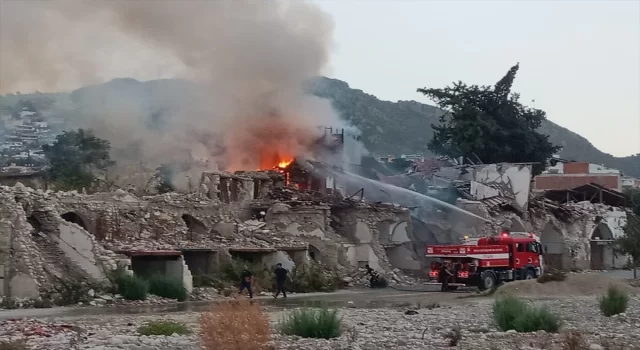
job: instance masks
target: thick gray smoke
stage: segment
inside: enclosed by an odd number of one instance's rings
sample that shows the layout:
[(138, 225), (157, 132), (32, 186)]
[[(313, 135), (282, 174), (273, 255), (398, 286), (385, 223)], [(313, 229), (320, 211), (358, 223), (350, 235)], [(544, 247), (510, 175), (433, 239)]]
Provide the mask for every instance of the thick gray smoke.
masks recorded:
[(32, 1), (0, 0), (0, 93), (26, 89), (48, 91), (99, 83), (119, 75), (147, 79), (162, 77), (180, 77), (196, 82), (196, 86), (178, 81), (161, 81), (151, 85), (117, 80), (106, 89), (85, 89), (74, 96), (74, 107), (82, 111), (78, 126), (92, 127), (100, 136), (111, 141), (115, 157), (120, 163), (152, 168), (161, 164), (199, 158), (235, 169), (254, 169), (264, 167), (276, 159), (282, 160), (306, 151), (316, 126), (340, 124), (327, 101), (305, 96), (301, 89), (305, 81), (325, 72), (332, 45), (333, 22), (329, 16), (307, 1), (196, 0), (180, 1), (115, 0), (105, 1)]

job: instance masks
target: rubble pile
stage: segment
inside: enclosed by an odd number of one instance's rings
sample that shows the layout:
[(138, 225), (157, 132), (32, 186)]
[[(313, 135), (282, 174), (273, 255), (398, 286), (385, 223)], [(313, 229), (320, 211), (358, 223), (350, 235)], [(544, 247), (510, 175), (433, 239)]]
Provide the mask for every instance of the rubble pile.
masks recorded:
[[(139, 196), (121, 189), (106, 193), (85, 194), (77, 191), (59, 192), (36, 190), (18, 184), (13, 187), (0, 186), (0, 194), (8, 199), (0, 207), (0, 219), (4, 226), (11, 225), (11, 234), (2, 233), (0, 241), (9, 239), (18, 259), (8, 260), (8, 255), (0, 254), (0, 267), (4, 265), (6, 278), (21, 288), (5, 288), (0, 295), (35, 298), (55, 293), (57, 284), (66, 279), (95, 283), (105, 283), (109, 272), (119, 267), (135, 270), (134, 257), (192, 255), (200, 254), (197, 262), (182, 257), (174, 272), (184, 277), (186, 287), (192, 285), (193, 267), (214, 266), (239, 256), (243, 259), (259, 259), (268, 266), (281, 262), (290, 269), (295, 265), (315, 261), (328, 271), (338, 271), (342, 277), (350, 275), (361, 261), (369, 261), (376, 270), (387, 274), (392, 268), (384, 244), (389, 238), (388, 230), (402, 223), (400, 237), (408, 244), (411, 235), (410, 214), (405, 208), (336, 195), (284, 186), (282, 173), (276, 172), (244, 172), (232, 174), (216, 172), (203, 174), (201, 188), (191, 193), (168, 193), (150, 196)], [(86, 301), (90, 305), (108, 305), (121, 302), (116, 298), (112, 301), (97, 297)], [(0, 245), (0, 253), (12, 248)], [(24, 276), (29, 282), (19, 281)], [(150, 300), (154, 304), (163, 300)], [(196, 298), (211, 298), (201, 295)]]
[[(429, 280), (410, 275), (405, 273), (401, 270), (396, 268), (390, 271), (386, 271), (382, 273), (382, 277), (387, 281), (389, 285), (414, 286), (421, 285)], [(361, 268), (356, 270), (353, 274), (342, 279), (343, 283), (348, 287), (365, 288), (370, 286), (370, 277), (364, 268)]]

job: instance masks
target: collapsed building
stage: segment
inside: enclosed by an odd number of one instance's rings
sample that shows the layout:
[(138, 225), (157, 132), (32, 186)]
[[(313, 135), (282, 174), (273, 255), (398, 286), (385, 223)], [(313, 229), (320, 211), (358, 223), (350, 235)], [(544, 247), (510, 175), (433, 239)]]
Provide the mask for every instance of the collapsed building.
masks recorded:
[(32, 297), (49, 293), (66, 280), (77, 279), (105, 282), (110, 271), (122, 265), (137, 275), (161, 274), (182, 279), (188, 290), (193, 288), (193, 277), (208, 275), (234, 258), (271, 265), (281, 263), (288, 269), (314, 261), (345, 276), (367, 264), (379, 271), (399, 270), (423, 272), (429, 263), (424, 255), (425, 245), (457, 242), (465, 236), (495, 235), (501, 230), (534, 232), (540, 236), (548, 266), (560, 269), (605, 269), (622, 267), (627, 259), (614, 253), (613, 241), (623, 234), (623, 227), (632, 216), (625, 210), (628, 199), (620, 192), (591, 183), (573, 188), (551, 190), (532, 195), (532, 164), (502, 164), (456, 165), (444, 160), (428, 160), (416, 164), (410, 173), (394, 176), (367, 173), (361, 161), (357, 139), (345, 134), (344, 130), (327, 128), (317, 142), (319, 152), (311, 157), (283, 157), (277, 154), (263, 163), (273, 166), (252, 171), (205, 171), (187, 193), (142, 195), (134, 189), (100, 193), (54, 192), (17, 183), (0, 187), (0, 295)]
[[(457, 211), (431, 207), (424, 208), (418, 207), (413, 210), (413, 236), (424, 239), (426, 244), (444, 244), (454, 242), (466, 236), (494, 235), (501, 230), (509, 230), (513, 232), (533, 232), (539, 236), (543, 245), (545, 262), (549, 267), (563, 270), (580, 269), (603, 269), (624, 268), (628, 263), (628, 257), (615, 253), (614, 240), (624, 235), (624, 228), (629, 220), (637, 220), (628, 209), (630, 200), (622, 193), (595, 183), (590, 183), (561, 189), (538, 192), (533, 191), (532, 164), (504, 164), (456, 165), (444, 160), (428, 160), (415, 165), (410, 173), (396, 176), (382, 177), (382, 182), (404, 187), (446, 200), (467, 211), (480, 216), (479, 220)], [(420, 205), (420, 200), (415, 198), (400, 203), (409, 207)]]
[(411, 212), (406, 208), (390, 204), (365, 202), (362, 197), (342, 195), (347, 188), (340, 188), (336, 179), (311, 174), (300, 165), (304, 160), (296, 160), (267, 171), (212, 171), (203, 173), (198, 187), (191, 193), (169, 193), (140, 197), (123, 190), (108, 193), (84, 194), (76, 192), (55, 192), (27, 187), (19, 183), (12, 187), (0, 186), (0, 294), (21, 297), (36, 297), (56, 290), (56, 285), (68, 279), (80, 279), (106, 283), (108, 273), (121, 265), (139, 275), (161, 274), (182, 279), (189, 290), (193, 288), (193, 277), (208, 274), (234, 258), (271, 266), (280, 263), (289, 268), (314, 261), (346, 275), (367, 264), (380, 271), (390, 271), (394, 266), (394, 259), (419, 269), (418, 256), (397, 253), (395, 244), (412, 241)]

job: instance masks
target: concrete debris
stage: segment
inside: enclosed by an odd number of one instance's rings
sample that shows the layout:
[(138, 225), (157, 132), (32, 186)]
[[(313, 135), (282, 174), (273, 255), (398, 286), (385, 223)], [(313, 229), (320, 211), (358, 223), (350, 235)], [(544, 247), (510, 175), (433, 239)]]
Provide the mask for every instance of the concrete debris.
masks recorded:
[[(150, 196), (138, 196), (120, 189), (110, 193), (83, 194), (76, 191), (58, 192), (35, 190), (18, 183), (12, 187), (0, 186), (0, 268), (4, 273), (0, 288), (0, 295), (27, 298), (47, 297), (60, 292), (63, 282), (74, 281), (92, 286), (92, 295), (87, 295), (87, 304), (108, 305), (112, 302), (96, 295), (95, 285), (107, 285), (108, 272), (123, 267), (127, 273), (145, 273), (158, 269), (156, 261), (162, 261), (166, 268), (158, 270), (183, 280), (191, 292), (193, 275), (206, 274), (234, 258), (258, 261), (270, 267), (281, 262), (286, 269), (314, 262), (348, 277), (363, 262), (382, 272), (391, 271), (392, 263), (383, 242), (393, 239), (400, 245), (412, 241), (410, 212), (402, 207), (377, 204), (283, 186), (282, 174), (275, 172), (249, 172), (230, 174), (221, 172), (203, 174), (203, 185), (226, 183), (225, 195), (215, 191), (184, 193), (169, 193)], [(406, 257), (420, 268), (419, 256), (411, 253)], [(15, 253), (10, 260), (8, 253), (11, 249)], [(392, 236), (391, 228), (398, 233)]]
[(192, 280), (194, 276), (207, 274), (234, 258), (257, 261), (269, 266), (281, 263), (288, 269), (315, 262), (332, 271), (338, 271), (346, 286), (364, 286), (368, 280), (359, 269), (367, 263), (393, 284), (420, 284), (420, 279), (408, 276), (427, 270), (430, 262), (424, 256), (425, 245), (455, 243), (465, 236), (495, 235), (504, 230), (535, 233), (541, 238), (547, 266), (560, 270), (620, 268), (627, 263), (626, 257), (613, 254), (612, 241), (621, 235), (629, 213), (610, 204), (612, 193), (582, 202), (561, 201), (558, 193), (534, 196), (530, 194), (531, 170), (529, 165), (512, 164), (464, 165), (449, 166), (439, 163), (414, 169), (411, 175), (413, 190), (438, 198), (457, 192), (452, 201), (460, 210), (425, 200), (406, 191), (393, 196), (385, 191), (353, 190), (354, 196), (344, 196), (345, 189), (315, 189), (287, 186), (287, 178), (279, 171), (253, 172), (209, 172), (202, 175), (200, 184), (194, 192), (138, 196), (124, 190), (92, 194), (35, 190), (19, 183), (12, 187), (0, 186), (0, 295), (32, 299), (58, 293), (62, 282), (71, 280), (93, 285), (107, 283), (107, 273), (119, 267), (136, 274), (157, 270), (160, 260), (173, 277), (182, 278), (189, 291), (193, 291)]

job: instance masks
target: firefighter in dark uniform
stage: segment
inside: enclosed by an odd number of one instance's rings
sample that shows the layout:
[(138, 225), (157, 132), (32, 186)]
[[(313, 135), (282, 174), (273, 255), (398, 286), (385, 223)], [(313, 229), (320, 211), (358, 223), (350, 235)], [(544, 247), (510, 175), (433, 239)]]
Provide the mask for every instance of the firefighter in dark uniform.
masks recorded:
[(451, 279), (453, 276), (449, 268), (449, 263), (443, 263), (441, 268), (440, 271), (439, 276), (442, 284), (441, 289), (441, 291), (450, 291), (449, 287), (449, 283)]

